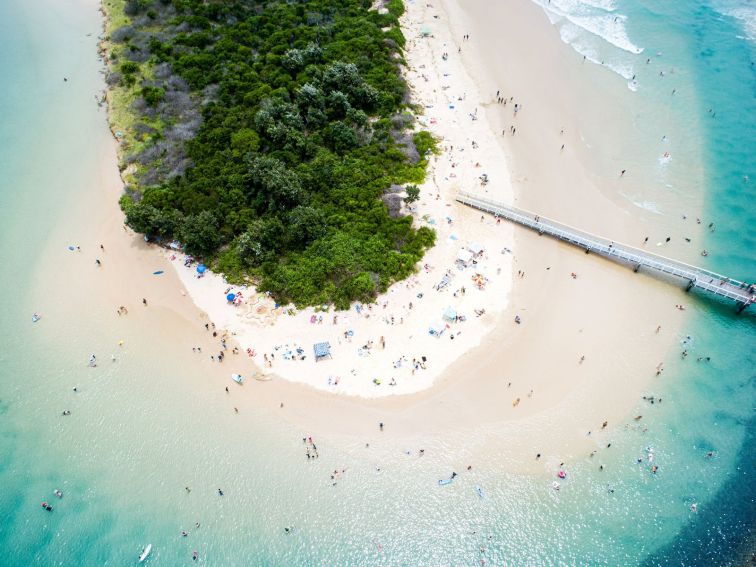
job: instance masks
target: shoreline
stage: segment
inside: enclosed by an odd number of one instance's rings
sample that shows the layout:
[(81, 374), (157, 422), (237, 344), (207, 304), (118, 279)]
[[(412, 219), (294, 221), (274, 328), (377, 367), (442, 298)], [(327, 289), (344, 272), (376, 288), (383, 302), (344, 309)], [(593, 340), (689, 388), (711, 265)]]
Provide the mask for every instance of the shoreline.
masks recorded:
[[(498, 238), (501, 231), (511, 231), (515, 246), (510, 239), (486, 251), (491, 262), (505, 245), (516, 252), (502, 256), (515, 268), (537, 276), (523, 280), (503, 274), (499, 285), (511, 285), (508, 304), (497, 313), (487, 309), (486, 318), (491, 331), (474, 337), (480, 345), (464, 352), (430, 380), (427, 388), (400, 395), (367, 398), (350, 395), (331, 395), (327, 387), (318, 389), (304, 380), (248, 381), (245, 387), (234, 391), (233, 401), (241, 409), (262, 410), (294, 426), (335, 439), (348, 433), (348, 443), (357, 438), (375, 439), (377, 421), (391, 424), (385, 438), (416, 438), (470, 431), (507, 432), (508, 469), (537, 473), (545, 466), (531, 461), (534, 450), (566, 460), (587, 454), (596, 443), (584, 433), (607, 419), (614, 425), (624, 421), (640, 402), (641, 393), (653, 388), (653, 367), (668, 354), (684, 316), (675, 311), (661, 316), (644, 311), (625, 323), (602, 309), (619, 292), (623, 295), (647, 294), (658, 306), (684, 295), (668, 286), (645, 277), (642, 281), (629, 278), (624, 268), (562, 248), (560, 244), (502, 225), (491, 227), (493, 221), (457, 204), (449, 207), (455, 219), (451, 229), (438, 235), (438, 243), (425, 258), (445, 250), (449, 233), (461, 227), (486, 231)], [(179, 275), (170, 274), (171, 289), (164, 288), (161, 297), (183, 320), (197, 324), (197, 344), (203, 344), (202, 371), (228, 385), (230, 372), (254, 371), (243, 349), (238, 362), (219, 365), (208, 360), (214, 341), (202, 327), (212, 309), (219, 309), (234, 316), (237, 312), (225, 304), (225, 285), (216, 281), (214, 303), (208, 310), (186, 301), (186, 284), (211, 281), (194, 279), (194, 271), (177, 266)], [(444, 179), (443, 167), (451, 168), (444, 153), (435, 158), (418, 208), (428, 205), (427, 186), (439, 177), (450, 195), (454, 182), (465, 183), (460, 177)], [(416, 27), (428, 21), (447, 26), (451, 17), (412, 3), (403, 19), (412, 19)], [(176, 265), (154, 246), (149, 247), (136, 235), (130, 239), (163, 266)], [(515, 159), (511, 172), (516, 202), (527, 192), (518, 171), (522, 164)], [(501, 151), (507, 163), (524, 152), (513, 152), (508, 140), (496, 139), (494, 151)], [(538, 26), (539, 40), (560, 41), (544, 17)], [(299, 314), (289, 320), (314, 330), (334, 326), (328, 322), (310, 325), (308, 315)], [(393, 394), (387, 380), (379, 387), (373, 385), (369, 374), (362, 385), (370, 394), (378, 388)], [(602, 351), (628, 333), (634, 337), (621, 350)], [(560, 43), (564, 51), (556, 53), (550, 63), (559, 66), (569, 59), (568, 48)], [(448, 48), (437, 42), (437, 57), (457, 46), (448, 34)], [(651, 339), (656, 323), (663, 323), (666, 333), (657, 340)], [(508, 186), (509, 179), (497, 179), (487, 187)], [(516, 327), (511, 321), (517, 313), (523, 316), (524, 324)], [(439, 267), (427, 283), (435, 283), (444, 272)], [(577, 364), (581, 351), (587, 353), (589, 364)], [(632, 352), (641, 353), (648, 362), (629, 359)], [(570, 271), (580, 271), (577, 283), (569, 279)], [(591, 321), (585, 321), (584, 307), (590, 306)], [(299, 372), (298, 361), (286, 364)], [(593, 340), (596, 353), (585, 348)], [(197, 384), (200, 391), (209, 391), (206, 384)], [(582, 171), (583, 165), (575, 161), (572, 167)], [(474, 180), (478, 168), (468, 168)], [(463, 327), (463, 339), (473, 334)], [(470, 121), (479, 128), (485, 120)], [(487, 96), (471, 105), (486, 103)], [(480, 320), (473, 317), (461, 326)], [(636, 379), (641, 371), (649, 378)], [(263, 335), (266, 327), (254, 327)], [(550, 159), (539, 166), (549, 168)], [(559, 288), (559, 298), (550, 292)]]

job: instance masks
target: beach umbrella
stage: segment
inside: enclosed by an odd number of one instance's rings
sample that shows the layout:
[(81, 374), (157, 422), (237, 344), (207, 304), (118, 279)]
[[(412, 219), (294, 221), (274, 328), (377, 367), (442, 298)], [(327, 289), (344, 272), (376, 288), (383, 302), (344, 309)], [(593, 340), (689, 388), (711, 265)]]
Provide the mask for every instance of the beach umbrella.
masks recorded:
[(202, 274), (206, 271), (207, 267), (203, 264), (199, 264), (196, 269), (197, 273)]
[(234, 300), (236, 296), (234, 293), (228, 293), (226, 297), (227, 301), (230, 302), (234, 301)]

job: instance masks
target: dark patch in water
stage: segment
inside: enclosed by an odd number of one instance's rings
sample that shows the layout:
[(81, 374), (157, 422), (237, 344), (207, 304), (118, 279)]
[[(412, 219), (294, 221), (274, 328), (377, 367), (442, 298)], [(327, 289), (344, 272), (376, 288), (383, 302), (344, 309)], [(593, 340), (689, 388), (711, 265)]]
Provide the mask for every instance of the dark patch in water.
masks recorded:
[(727, 566), (744, 565), (751, 562), (756, 548), (756, 487), (753, 482), (756, 469), (756, 419), (748, 421), (745, 438), (740, 453), (741, 457), (734, 472), (710, 502), (700, 507), (698, 512), (672, 542), (647, 558), (642, 565), (648, 566), (667, 565), (708, 565)]

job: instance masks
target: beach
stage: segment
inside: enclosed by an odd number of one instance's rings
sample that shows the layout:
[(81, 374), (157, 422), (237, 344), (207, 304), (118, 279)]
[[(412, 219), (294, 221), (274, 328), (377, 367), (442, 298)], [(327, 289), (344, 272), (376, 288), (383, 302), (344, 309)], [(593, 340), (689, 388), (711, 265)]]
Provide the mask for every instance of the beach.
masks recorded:
[[(208, 564), (245, 564), (251, 556), (269, 564), (490, 564), (547, 562), (641, 564), (652, 554), (689, 561), (695, 542), (708, 541), (708, 553), (736, 548), (753, 506), (751, 421), (752, 322), (682, 289), (467, 208), (453, 201), (459, 189), (504, 201), (615, 240), (651, 250), (696, 264), (748, 271), (748, 234), (722, 241), (743, 214), (742, 206), (728, 210), (712, 206), (708, 176), (714, 166), (695, 129), (706, 127), (691, 111), (691, 65), (671, 48), (653, 59), (634, 92), (624, 78), (572, 51), (539, 6), (524, 1), (492, 6), (484, 2), (408, 3), (402, 22), (408, 42), (406, 76), (423, 110), (417, 122), (441, 138), (415, 211), (415, 222), (435, 227), (438, 241), (410, 280), (396, 284), (372, 306), (346, 312), (298, 310), (291, 316), (251, 290), (241, 290), (245, 304), (229, 305), (226, 286), (215, 274), (197, 278), (196, 264), (184, 268), (182, 255), (149, 244), (124, 226), (116, 142), (95, 99), (104, 87), (96, 52), (101, 23), (97, 1), (50, 2), (43, 15), (19, 1), (5, 16), (16, 49), (6, 49), (8, 63), (13, 95), (1, 192), (4, 242), (1, 303), (8, 322), (0, 362), (3, 453), (0, 538), (12, 565), (133, 562), (147, 543), (153, 544), (152, 563), (170, 565), (188, 562), (194, 550)], [(674, 74), (679, 102), (655, 101)], [(329, 341), (332, 358), (314, 363), (313, 343)], [(456, 260), (479, 245), (483, 251), (461, 268)], [(228, 331), (224, 362), (215, 361), (224, 331)], [(448, 307), (466, 320), (443, 320)], [(428, 333), (438, 323), (444, 327), (440, 338)], [(237, 371), (246, 378), (242, 386), (230, 380)], [(55, 511), (40, 510), (40, 501), (51, 501)], [(450, 282), (436, 290), (448, 270)]]
[[(333, 393), (368, 398), (392, 397), (390, 401), (360, 402), (336, 400), (327, 405), (348, 408), (364, 406), (392, 421), (394, 433), (501, 424), (526, 418), (556, 420), (565, 426), (557, 436), (547, 429), (537, 439), (529, 436), (516, 466), (532, 467), (530, 452), (541, 442), (548, 452), (589, 452), (594, 444), (585, 433), (606, 420), (617, 424), (631, 413), (644, 393), (653, 389), (655, 370), (679, 336), (684, 315), (673, 307), (684, 299), (682, 292), (646, 276), (634, 277), (624, 268), (539, 237), (453, 202), (460, 189), (495, 200), (508, 201), (634, 245), (643, 230), (657, 219), (607, 190), (626, 180), (591, 168), (589, 143), (613, 145), (618, 131), (604, 133), (600, 140), (579, 143), (584, 127), (564, 110), (570, 102), (548, 100), (541, 78), (573, 64), (590, 76), (602, 70), (583, 67), (579, 59), (561, 51), (537, 7), (523, 2), (516, 13), (541, 34), (535, 40), (553, 46), (554, 58), (542, 60), (540, 73), (529, 73), (527, 63), (498, 56), (489, 60), (476, 48), (475, 35), (464, 41), (468, 16), (451, 3), (440, 8), (410, 3), (402, 25), (409, 40), (407, 78), (416, 101), (424, 109), (418, 123), (441, 139), (439, 155), (433, 159), (415, 214), (417, 224), (433, 222), (438, 242), (410, 281), (396, 284), (372, 306), (356, 306), (348, 312), (288, 309), (253, 291), (228, 285), (218, 276), (207, 272), (201, 277), (181, 254), (167, 253), (189, 296), (221, 335), (227, 329), (229, 344), (238, 345), (240, 354), (224, 360), (226, 371), (263, 379), (260, 387), (273, 389), (281, 378)], [(484, 249), (478, 264), (464, 269), (455, 261), (460, 251), (476, 245)], [(577, 148), (549, 151), (543, 148), (543, 132)], [(329, 342), (332, 357), (315, 362), (313, 344)], [(588, 125), (598, 122), (603, 98), (615, 100), (622, 92), (592, 96), (597, 112)], [(443, 320), (448, 307), (466, 318), (465, 322)], [(497, 61), (508, 68), (496, 73), (502, 85), (490, 80)], [(497, 102), (497, 90), (512, 96), (507, 106)], [(243, 299), (235, 306), (225, 296), (242, 291)], [(487, 280), (482, 290), (472, 283), (475, 273)], [(517, 33), (514, 24), (501, 24), (507, 37)], [(437, 291), (445, 273), (452, 275), (451, 284)], [(370, 431), (374, 424), (366, 420), (356, 428)], [(430, 328), (444, 329), (440, 337), (429, 334)], [(487, 185), (479, 182), (482, 174), (490, 176)], [(607, 87), (625, 91), (624, 83)], [(203, 351), (205, 360), (219, 353)], [(515, 136), (506, 126), (517, 123)], [(476, 13), (476, 23), (487, 19)], [(563, 110), (560, 122), (553, 115)]]
[[(105, 223), (111, 238), (100, 236), (82, 246), (89, 251), (101, 239), (109, 253), (117, 249), (118, 267), (104, 259), (103, 270), (113, 277), (103, 288), (111, 297), (113, 315), (121, 304), (128, 309), (127, 325), (143, 326), (158, 310), (173, 329), (165, 335), (182, 336), (183, 358), (210, 376), (197, 394), (211, 387), (223, 391), (233, 372), (247, 380), (242, 388), (232, 383), (234, 404), (241, 409), (264, 408), (296, 426), (324, 435), (374, 436), (378, 421), (392, 423), (386, 437), (408, 437), (474, 428), (510, 428), (512, 421), (533, 432), (509, 440), (511, 469), (543, 471), (545, 467), (531, 458), (537, 452), (574, 458), (589, 453), (597, 443), (585, 434), (606, 421), (618, 425), (636, 409), (642, 396), (654, 389), (655, 369), (676, 341), (684, 314), (673, 308), (684, 297), (679, 290), (645, 276), (632, 277), (628, 270), (516, 228), (454, 202), (458, 190), (471, 191), (494, 200), (511, 201), (580, 225), (559, 202), (554, 178), (537, 176), (552, 171), (571, 192), (582, 186), (584, 206), (592, 211), (588, 228), (630, 243), (638, 230), (627, 210), (610, 201), (575, 156), (542, 151), (528, 139), (532, 131), (548, 130), (549, 115), (539, 117), (523, 102), (516, 136), (498, 136), (499, 126), (513, 119), (512, 103), (533, 100), (543, 91), (523, 80), (517, 87), (524, 94), (506, 106), (498, 103), (495, 86), (480, 69), (482, 59), (473, 40), (463, 41), (465, 16), (451, 3), (443, 10), (411, 3), (403, 22), (408, 44), (407, 80), (423, 113), (417, 122), (440, 139), (440, 154), (432, 158), (428, 178), (414, 212), (416, 223), (435, 227), (438, 241), (412, 279), (396, 284), (372, 306), (354, 306), (347, 312), (277, 308), (269, 297), (229, 285), (209, 271), (199, 278), (196, 263), (184, 267), (183, 255), (145, 244), (141, 237), (120, 226), (122, 217), (114, 198)], [(316, 363), (312, 346), (328, 341), (332, 356)], [(519, 13), (538, 22), (537, 8), (525, 3)], [(572, 63), (569, 52), (551, 62), (555, 69)], [(538, 41), (550, 42), (548, 26), (542, 21)], [(117, 177), (107, 178), (113, 196), (121, 192)], [(242, 300), (235, 306), (225, 296), (242, 291)], [(443, 317), (449, 308), (464, 321)], [(134, 282), (133, 265), (145, 266)], [(563, 120), (562, 127), (572, 132), (574, 124)], [(456, 261), (462, 251), (468, 266)], [(544, 423), (560, 423), (557, 432)], [(337, 424), (328, 417), (337, 413), (341, 418)], [(537, 162), (522, 158), (538, 154)], [(111, 163), (102, 168), (112, 176)]]

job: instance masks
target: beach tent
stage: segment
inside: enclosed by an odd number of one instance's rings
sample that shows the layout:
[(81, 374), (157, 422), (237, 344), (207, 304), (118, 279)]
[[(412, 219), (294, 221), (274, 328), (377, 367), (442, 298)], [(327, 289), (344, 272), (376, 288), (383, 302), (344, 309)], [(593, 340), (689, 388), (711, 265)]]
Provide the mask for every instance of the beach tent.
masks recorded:
[(317, 362), (325, 358), (331, 358), (330, 345), (328, 342), (322, 342), (320, 343), (316, 343), (313, 345), (315, 360)]
[(478, 255), (482, 253), (484, 251), (484, 247), (480, 244), (476, 242), (472, 242), (468, 247), (468, 250), (474, 254), (474, 255)]
[(442, 323), (438, 323), (432, 324), (429, 328), (429, 334), (436, 337), (440, 337), (446, 329), (446, 326)]
[(446, 320), (450, 322), (455, 322), (457, 319), (457, 311), (450, 307), (447, 307), (444, 311), (442, 316), (444, 320)]
[(203, 264), (199, 264), (196, 269), (197, 273), (202, 274), (207, 270), (207, 267)]
[(456, 261), (461, 263), (466, 266), (471, 261), (473, 257), (473, 253), (468, 250), (463, 249), (458, 252), (457, 256)]
[(451, 281), (451, 280), (448, 275), (444, 275), (440, 282), (436, 285), (435, 290), (440, 291), (448, 286)]

